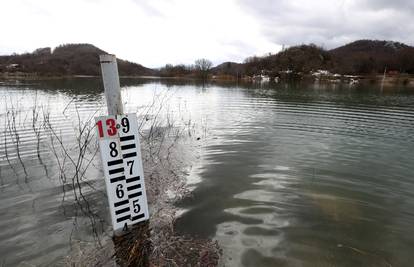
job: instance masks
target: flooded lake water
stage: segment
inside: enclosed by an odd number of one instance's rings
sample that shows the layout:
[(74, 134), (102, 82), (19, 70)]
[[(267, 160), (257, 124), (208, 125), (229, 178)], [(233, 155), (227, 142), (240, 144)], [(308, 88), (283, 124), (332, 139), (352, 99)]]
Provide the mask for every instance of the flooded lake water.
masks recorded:
[[(176, 224), (181, 233), (216, 239), (223, 249), (222, 264), (229, 266), (412, 266), (414, 245), (414, 90), (406, 88), (383, 88), (359, 85), (281, 84), (258, 85), (223, 84), (198, 85), (193, 83), (130, 79), (121, 81), (127, 112), (137, 112), (141, 120), (150, 120), (158, 115), (178, 120), (183, 117), (200, 129), (199, 141), (201, 145), (200, 156), (189, 173), (188, 182), (193, 191), (191, 196), (180, 202), (181, 215)], [(10, 84), (0, 84), (0, 122), (3, 130), (0, 136), (0, 266), (61, 265), (63, 257), (74, 254), (82, 245), (103, 242), (111, 236), (109, 215), (99, 158), (92, 149), (86, 152), (84, 177), (77, 181), (68, 173), (64, 178), (57, 158), (66, 153), (72, 156), (64, 164), (76, 157), (76, 131), (82, 127), (79, 123), (105, 112), (102, 86), (98, 79), (79, 79)], [(43, 130), (37, 134), (33, 121), (34, 108), (53, 125), (54, 134)], [(144, 112), (155, 100), (169, 107), (161, 112)], [(61, 139), (67, 149), (55, 150)], [(81, 201), (84, 195), (90, 205)]]

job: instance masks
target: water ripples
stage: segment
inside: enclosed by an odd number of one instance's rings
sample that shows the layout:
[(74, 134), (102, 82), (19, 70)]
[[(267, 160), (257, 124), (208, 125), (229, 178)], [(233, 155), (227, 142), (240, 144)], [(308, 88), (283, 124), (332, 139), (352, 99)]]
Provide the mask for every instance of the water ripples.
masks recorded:
[[(171, 88), (163, 84), (148, 83), (124, 88), (127, 111), (140, 112), (145, 121), (156, 119), (157, 113), (146, 112), (156, 98), (165, 108), (163, 115), (178, 128), (202, 121), (205, 133), (200, 142), (205, 141), (202, 158), (191, 174), (194, 190), (192, 198), (183, 200), (182, 206), (186, 211), (177, 221), (181, 231), (218, 239), (224, 250), (223, 262), (228, 266), (329, 266), (336, 265), (353, 266), (386, 265), (390, 261), (395, 266), (409, 266), (412, 260), (414, 213), (414, 172), (412, 163), (414, 159), (414, 93), (381, 94), (377, 91), (326, 91), (309, 88), (284, 88), (260, 89), (212, 86), (205, 88), (184, 85)], [(34, 87), (17, 88), (9, 87), (0, 91), (0, 100), (15, 108), (19, 146), (12, 128), (6, 126), (11, 114), (0, 108), (0, 123), (6, 127), (0, 132), (0, 151), (8, 151), (0, 154), (1, 228), (13, 230), (0, 231), (0, 254), (9, 255), (6, 263), (16, 265), (23, 261), (52, 264), (69, 250), (66, 240), (70, 236), (78, 210), (66, 204), (62, 205), (62, 186), (50, 143), (50, 135), (44, 130), (37, 136), (32, 124), (32, 107), (38, 102), (40, 115), (37, 125), (41, 124), (45, 113), (61, 139), (74, 146), (79, 115), (82, 121), (104, 112), (102, 92), (93, 88), (46, 90), (39, 84)], [(108, 215), (101, 190), (93, 190), (90, 186), (101, 189), (103, 185), (99, 168), (94, 166), (88, 174), (88, 184), (84, 184), (85, 191), (102, 217)], [(76, 238), (93, 239), (86, 217), (80, 219)], [(42, 248), (37, 240), (49, 235), (53, 238), (48, 247)], [(27, 184), (22, 181), (23, 173), (19, 157), (29, 171)], [(68, 193), (74, 188), (70, 182), (63, 186)], [(38, 153), (43, 161), (43, 166), (38, 159)]]
[(211, 136), (201, 163), (192, 175), (199, 176), (193, 199), (183, 203), (187, 210), (180, 220), (182, 231), (216, 237), (224, 249), (224, 263), (228, 266), (326, 266), (334, 265), (353, 266), (386, 266), (390, 262), (399, 266), (405, 266), (413, 260), (406, 244), (414, 242), (408, 222), (414, 223), (414, 216), (405, 211), (414, 210), (414, 172), (412, 163), (414, 159), (414, 104), (414, 95), (410, 93), (400, 106), (393, 98), (394, 105), (384, 105), (391, 96), (367, 92), (369, 103), (365, 103), (360, 94), (351, 95), (349, 103), (334, 92), (326, 93), (322, 102), (317, 100), (319, 92), (312, 101), (301, 101), (301, 95), (297, 93), (287, 100), (285, 92), (279, 94), (277, 90), (272, 93), (271, 97), (255, 96), (247, 89), (244, 96), (225, 91), (216, 105), (205, 104), (203, 108), (220, 114), (220, 119), (215, 119), (210, 129)]

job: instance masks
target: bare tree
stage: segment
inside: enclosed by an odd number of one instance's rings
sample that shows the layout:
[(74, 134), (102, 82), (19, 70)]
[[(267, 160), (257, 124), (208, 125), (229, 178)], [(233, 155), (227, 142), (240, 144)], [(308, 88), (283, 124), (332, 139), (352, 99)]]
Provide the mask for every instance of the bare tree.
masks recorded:
[(212, 66), (212, 62), (210, 60), (203, 58), (201, 59), (197, 59), (195, 62), (195, 68), (200, 78), (204, 81), (206, 81), (208, 77), (208, 75)]

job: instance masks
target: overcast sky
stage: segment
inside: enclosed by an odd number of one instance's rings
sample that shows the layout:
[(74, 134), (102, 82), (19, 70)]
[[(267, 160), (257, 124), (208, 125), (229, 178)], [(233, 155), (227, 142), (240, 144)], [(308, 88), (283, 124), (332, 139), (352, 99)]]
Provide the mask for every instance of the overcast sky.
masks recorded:
[(283, 45), (292, 45), (311, 42), (326, 48), (332, 48), (359, 39), (380, 39), (399, 41), (414, 45), (414, 0), (254, 0), (80, 0), (0, 0), (1, 17), (0, 54), (30, 52), (39, 47), (52, 47), (66, 43), (90, 43), (120, 58), (127, 59), (151, 67), (159, 67), (169, 63), (176, 64), (180, 63), (191, 64), (195, 59), (203, 57), (208, 58), (216, 64), (226, 61), (243, 61), (246, 57), (279, 51)]

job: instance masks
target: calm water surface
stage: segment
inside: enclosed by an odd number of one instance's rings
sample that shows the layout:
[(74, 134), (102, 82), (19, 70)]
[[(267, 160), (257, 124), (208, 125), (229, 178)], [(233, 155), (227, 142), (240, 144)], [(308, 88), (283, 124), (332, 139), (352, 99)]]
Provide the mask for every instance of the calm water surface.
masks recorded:
[[(217, 239), (223, 250), (222, 263), (228, 266), (412, 266), (414, 256), (414, 90), (398, 88), (380, 90), (374, 87), (325, 86), (319, 85), (212, 85), (204, 86), (153, 81), (124, 80), (123, 95), (129, 112), (140, 112), (152, 104), (154, 98), (169, 104), (164, 114), (186, 116), (203, 129), (201, 159), (197, 161), (188, 178), (194, 194), (178, 204), (183, 213), (178, 221), (179, 232)], [(102, 111), (103, 103), (101, 84), (94, 80), (40, 82), (23, 85), (0, 85), (0, 96), (9, 109), (12, 103), (18, 103), (24, 111), (19, 112), (18, 121), (27, 127), (19, 128), (21, 162), (12, 141), (8, 148), (8, 162), (5, 155), (4, 131), (1, 137), (0, 238), (0, 265), (16, 266), (25, 264), (46, 265), (59, 263), (62, 257), (72, 253), (76, 242), (97, 243), (91, 229), (91, 220), (73, 201), (71, 194), (62, 202), (62, 186), (46, 133), (40, 147), (43, 165), (39, 163), (36, 146), (37, 142), (28, 118), (35, 99), (37, 105), (47, 106), (52, 121), (64, 139), (73, 144), (73, 130), (76, 126), (75, 115), (86, 118)], [(84, 189), (95, 215), (99, 238), (105, 240), (110, 234), (109, 221), (99, 163), (97, 158), (87, 172), (86, 181), (96, 189)], [(0, 116), (7, 130), (7, 116), (4, 104)], [(22, 160), (28, 175), (21, 169)]]

